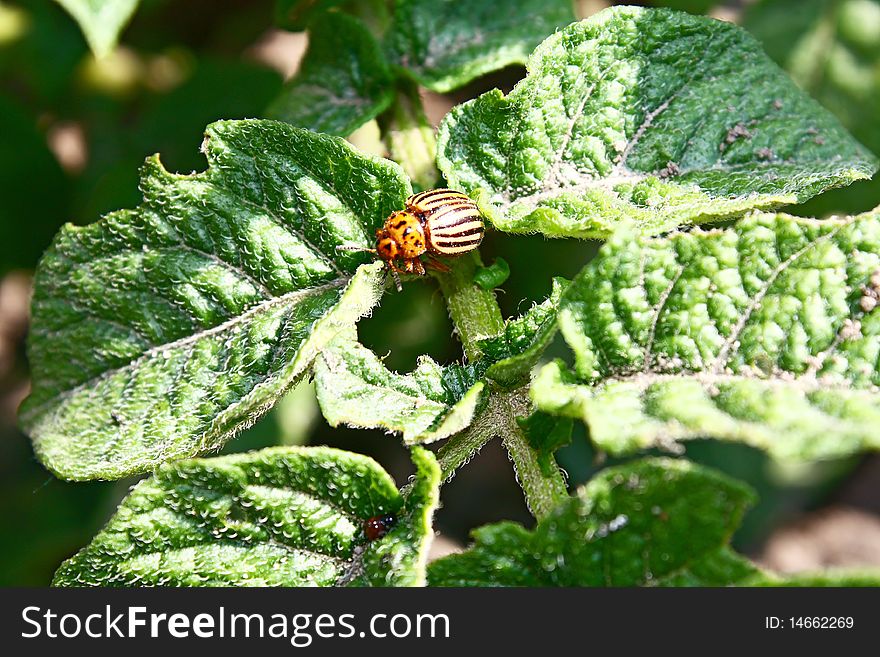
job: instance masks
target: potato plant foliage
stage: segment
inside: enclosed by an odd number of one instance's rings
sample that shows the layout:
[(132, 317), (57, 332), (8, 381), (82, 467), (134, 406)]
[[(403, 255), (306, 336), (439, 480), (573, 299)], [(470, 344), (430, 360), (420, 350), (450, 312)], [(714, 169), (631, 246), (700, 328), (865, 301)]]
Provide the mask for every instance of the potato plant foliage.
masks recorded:
[[(705, 438), (746, 443), (782, 460), (813, 461), (880, 449), (880, 209), (828, 219), (799, 218), (775, 210), (875, 174), (878, 162), (831, 114), (791, 81), (748, 32), (729, 23), (666, 9), (614, 7), (576, 23), (568, 1), (511, 0), (502, 13), (483, 1), (278, 2), (279, 24), (309, 31), (312, 40), (298, 73), (260, 119), (214, 122), (204, 132), (205, 171), (185, 175), (169, 172), (155, 155), (141, 169), (142, 205), (111, 213), (89, 226), (64, 228), (43, 257), (36, 276), (29, 350), (35, 381), (19, 415), (41, 462), (61, 479), (86, 480), (145, 474), (94, 541), (57, 570), (57, 585), (456, 585), (461, 586), (770, 585), (809, 582), (880, 583), (875, 574), (783, 580), (734, 552), (728, 541), (755, 497), (745, 485), (682, 458), (640, 457), (605, 470), (572, 491), (554, 457), (581, 420), (597, 450), (626, 458), (652, 448), (680, 455), (683, 441)], [(395, 290), (371, 256), (337, 247), (371, 247), (375, 229), (427, 180), (469, 193), (494, 231), (605, 241), (576, 278), (546, 280), (546, 300), (515, 317), (503, 319), (494, 292), (510, 272), (503, 260), (485, 268), (476, 252), (446, 261), (451, 270), (433, 273), (465, 352), (461, 361), (443, 364), (424, 355), (411, 373), (394, 372), (358, 337), (358, 322)], [(381, 429), (410, 448), (416, 475), (401, 488), (369, 457), (322, 447), (279, 447), (242, 454), (210, 457), (305, 379), (314, 380), (321, 411), (330, 425)], [(492, 439), (506, 447), (536, 527), (507, 522), (475, 529), (470, 549), (427, 565), (433, 515), (445, 483)], [(527, 74), (508, 94), (493, 90), (452, 108), (435, 135), (423, 116), (415, 84), (444, 93), (511, 64), (526, 64)], [(137, 2), (65, 2), (98, 52), (109, 49)], [(391, 160), (366, 154), (343, 139), (376, 117)], [(368, 541), (363, 522), (384, 513), (397, 519), (386, 535)], [(572, 356), (551, 361), (544, 353), (558, 332)]]

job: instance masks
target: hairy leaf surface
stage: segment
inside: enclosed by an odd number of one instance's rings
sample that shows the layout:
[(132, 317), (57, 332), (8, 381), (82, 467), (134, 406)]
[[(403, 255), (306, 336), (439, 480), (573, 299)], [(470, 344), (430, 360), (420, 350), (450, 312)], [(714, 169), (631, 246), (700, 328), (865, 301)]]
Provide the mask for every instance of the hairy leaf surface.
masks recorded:
[(681, 585), (719, 586), (749, 582), (762, 577), (760, 570), (728, 549), (727, 542), (754, 498), (748, 489), (723, 475), (688, 462), (665, 459), (650, 459), (604, 470), (529, 531), (511, 521), (482, 527), (473, 532), (474, 545), (463, 553), (439, 559), (428, 566), (428, 584), (434, 586), (602, 586)]
[(837, 457), (880, 447), (880, 373), (877, 366), (880, 349), (880, 213), (874, 212), (822, 221), (779, 214), (755, 214), (726, 229), (707, 232), (697, 230), (664, 238), (639, 237), (628, 231), (618, 232), (570, 285), (560, 302), (559, 328), (575, 355), (574, 373), (557, 361), (543, 368), (531, 391), (541, 410), (584, 419), (597, 446), (615, 455), (650, 447), (675, 447), (674, 441), (705, 437), (744, 442), (786, 459), (812, 459)]
[(502, 385), (509, 387), (526, 383), (532, 370), (556, 333), (558, 304), (564, 290), (569, 282), (561, 278), (553, 278), (551, 295), (543, 302), (534, 306), (519, 317), (507, 321), (501, 335), (479, 341), (479, 345), (487, 368), (485, 373), (487, 377)]
[(471, 372), (460, 366), (441, 367), (428, 356), (421, 357), (415, 370), (407, 375), (390, 371), (372, 351), (352, 339), (341, 337), (322, 352), (315, 364), (316, 391), (323, 415), (332, 426), (345, 425), (368, 428), (380, 428), (401, 433), (405, 443), (430, 442), (448, 437), (467, 427), (473, 421), (485, 383), (476, 380)]
[(64, 228), (40, 263), (36, 276), (30, 339), (33, 391), (21, 409), (21, 419), (43, 464), (60, 476), (73, 479), (112, 478), (149, 470), (165, 460), (192, 456), (214, 449), (269, 408), (300, 377), (324, 345), (376, 305), (382, 285), (381, 263), (355, 270), (366, 256), (335, 251), (339, 244), (369, 244), (371, 233), (391, 211), (401, 207), (411, 187), (396, 164), (360, 155), (342, 139), (316, 134), (277, 121), (218, 122), (208, 127), (204, 150), (210, 164), (206, 172), (184, 176), (166, 172), (156, 157), (147, 161), (142, 174), (143, 205), (111, 214), (91, 226)]
[(876, 169), (875, 157), (848, 135), (835, 118), (798, 88), (761, 50), (756, 41), (743, 30), (728, 23), (668, 10), (615, 7), (552, 35), (528, 59), (529, 74), (506, 98), (497, 89), (453, 109), (441, 125), (437, 161), (450, 185), (474, 195), (497, 228), (512, 232), (541, 232), (549, 236), (606, 237), (622, 219), (633, 218), (643, 233), (659, 233), (675, 227), (727, 218), (755, 208), (768, 208), (804, 200), (828, 188), (870, 177)]
[(341, 335), (321, 353), (314, 367), (317, 395), (324, 416), (332, 426), (344, 425), (367, 428), (379, 428), (400, 433), (406, 443), (426, 443), (446, 438), (468, 427), (481, 409), (488, 379), (508, 388), (528, 384), (530, 372), (556, 332), (556, 308), (567, 281), (554, 278), (551, 296), (519, 317), (508, 321), (501, 335), (479, 341), (483, 357), (473, 364), (441, 366), (427, 355), (419, 359), (416, 369), (407, 375), (389, 371), (377, 355), (357, 342), (354, 335)]
[[(57, 586), (409, 586), (424, 584), (427, 549), (432, 536), (431, 517), (437, 504), (439, 473), (434, 457), (422, 449), (412, 452), (417, 471), (411, 491), (403, 498), (387, 473), (369, 457), (323, 447), (301, 448), (285, 447), (238, 455), (182, 461), (160, 467), (153, 476), (139, 483), (90, 545), (62, 564), (52, 583)], [(362, 526), (369, 517), (392, 514), (397, 520), (385, 537), (368, 542)]]

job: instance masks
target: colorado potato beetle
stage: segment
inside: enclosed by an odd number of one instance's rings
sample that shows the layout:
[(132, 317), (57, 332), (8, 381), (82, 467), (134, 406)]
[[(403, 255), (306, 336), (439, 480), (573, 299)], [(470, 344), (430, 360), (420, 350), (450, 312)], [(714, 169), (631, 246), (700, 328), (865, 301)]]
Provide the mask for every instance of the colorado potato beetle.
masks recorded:
[[(474, 202), (463, 193), (444, 188), (431, 190), (412, 195), (406, 200), (405, 209), (391, 214), (380, 229), (376, 230), (376, 244), (374, 249), (363, 249), (359, 247), (338, 247), (342, 250), (366, 251), (372, 253), (385, 262), (395, 278), (398, 290), (402, 289), (397, 273), (425, 275), (427, 266), (444, 272), (449, 269), (435, 257), (455, 257), (476, 249), (483, 239), (484, 224), (479, 210)], [(426, 263), (421, 260), (422, 255), (430, 258)]]
[(368, 519), (364, 522), (364, 530), (366, 537), (369, 541), (377, 540), (386, 534), (396, 522), (396, 516), (390, 515), (375, 516)]

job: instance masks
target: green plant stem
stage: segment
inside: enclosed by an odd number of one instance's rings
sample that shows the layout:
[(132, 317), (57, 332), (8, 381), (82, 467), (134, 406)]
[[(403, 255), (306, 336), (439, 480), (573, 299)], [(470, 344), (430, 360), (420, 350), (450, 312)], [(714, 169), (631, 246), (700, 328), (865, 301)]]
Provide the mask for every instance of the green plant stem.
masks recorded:
[(451, 271), (435, 274), (445, 298), (450, 315), (455, 326), (469, 362), (475, 362), (481, 355), (478, 343), (479, 339), (499, 334), (504, 328), (503, 319), (493, 291), (481, 288), (474, 281), (474, 273), (482, 264), (479, 254), (475, 252), (447, 261)]
[(484, 410), (468, 429), (452, 437), (438, 450), (437, 455), (441, 470), (441, 481), (446, 482), (453, 477), (457, 469), (464, 465), (487, 443), (499, 436), (513, 463), (518, 481), (524, 492), (528, 509), (538, 519), (543, 518), (568, 497), (567, 488), (561, 471), (551, 456), (549, 469), (546, 460), (542, 463), (536, 450), (532, 447), (515, 418), (527, 415), (531, 408), (526, 389), (522, 388), (512, 392), (493, 391)]
[(402, 81), (399, 86), (397, 96), (384, 122), (383, 131), (387, 139), (391, 157), (401, 165), (416, 187), (422, 189), (428, 189), (435, 187), (440, 177), (435, 163), (436, 155), (436, 137), (434, 129), (428, 121), (423, 108), (417, 87), (410, 82)]
[(497, 393), (497, 403), (506, 405), (505, 412), (501, 414), (505, 423), (500, 429), (503, 433), (502, 442), (514, 466), (517, 480), (524, 492), (527, 505), (531, 513), (539, 520), (547, 515), (563, 501), (569, 498), (564, 478), (555, 460), (551, 460), (549, 469), (546, 460), (543, 468), (537, 452), (531, 445), (522, 429), (516, 421), (516, 417), (524, 417), (529, 413), (531, 406), (524, 388), (510, 393)]
[(556, 466), (553, 476), (547, 476), (542, 469), (537, 457), (537, 453), (532, 449), (519, 427), (512, 427), (502, 441), (514, 465), (517, 480), (524, 492), (529, 510), (536, 519), (542, 519), (568, 496), (566, 486), (560, 470)]
[[(474, 273), (482, 264), (479, 256), (476, 252), (449, 260), (450, 271), (435, 274), (445, 297), (449, 312), (463, 345), (467, 358), (472, 362), (478, 359), (481, 354), (476, 342), (481, 338), (492, 336), (502, 332), (504, 324), (501, 313), (493, 292), (482, 289), (474, 283)], [(436, 150), (436, 138), (433, 129), (428, 122), (416, 86), (408, 82), (402, 82), (387, 125), (384, 131), (389, 142), (392, 156), (404, 169), (414, 183), (425, 188), (433, 187), (440, 177), (435, 164)]]
[(496, 430), (491, 420), (491, 414), (484, 411), (467, 429), (453, 436), (438, 450), (436, 455), (441, 469), (441, 482), (445, 483), (452, 478), (457, 470), (470, 461), (485, 444), (498, 435)]
[[(540, 520), (568, 496), (562, 473), (550, 457), (551, 467), (542, 466), (537, 452), (533, 449), (516, 420), (529, 414), (531, 406), (527, 393), (522, 389), (510, 393), (490, 388), (486, 408), (468, 429), (450, 438), (438, 452), (442, 481), (447, 481), (493, 437), (501, 437), (513, 463), (531, 513)], [(504, 321), (493, 291), (483, 289), (474, 282), (474, 274), (483, 264), (477, 251), (446, 261), (450, 271), (434, 273), (444, 295), (450, 315), (469, 363), (477, 361), (482, 355), (479, 345), (480, 339), (496, 335), (504, 330)], [(393, 156), (418, 186), (433, 187), (439, 176), (434, 161), (436, 145), (433, 129), (428, 125), (415, 87), (411, 85), (402, 90), (392, 111), (390, 124), (385, 130)]]

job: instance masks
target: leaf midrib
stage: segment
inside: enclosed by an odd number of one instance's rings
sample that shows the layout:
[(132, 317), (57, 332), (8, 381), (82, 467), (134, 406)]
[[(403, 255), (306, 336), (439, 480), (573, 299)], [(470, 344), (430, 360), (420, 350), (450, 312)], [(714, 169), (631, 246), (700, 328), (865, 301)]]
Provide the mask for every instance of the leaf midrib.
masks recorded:
[[(229, 547), (239, 547), (247, 551), (251, 551), (264, 545), (268, 545), (279, 548), (285, 553), (295, 557), (304, 554), (330, 562), (341, 571), (345, 571), (354, 560), (354, 555), (348, 558), (324, 553), (313, 549), (296, 547), (287, 545), (274, 539), (268, 539), (256, 542), (241, 539), (219, 538), (212, 536), (204, 536), (204, 540), (187, 545), (161, 550), (152, 550), (142, 551), (119, 561), (119, 571), (124, 570), (126, 564), (131, 564), (136, 560), (150, 557), (154, 555), (159, 555), (164, 558), (186, 550), (196, 549), (203, 546), (214, 546), (223, 545)], [(238, 578), (232, 577), (229, 581), (238, 582)], [(225, 579), (220, 577), (220, 581), (228, 581)]]
[(680, 373), (636, 372), (630, 376), (620, 375), (604, 378), (591, 388), (605, 388), (617, 384), (630, 384), (643, 391), (654, 385), (685, 380), (695, 381), (707, 387), (745, 382), (756, 382), (779, 388), (796, 389), (806, 393), (820, 391), (828, 391), (872, 394), (870, 389), (857, 387), (842, 377), (824, 377), (807, 374), (791, 378), (782, 378), (788, 372), (776, 372), (767, 377), (753, 376), (746, 374), (734, 374), (697, 371), (678, 372)]
[(291, 291), (283, 295), (267, 299), (253, 306), (244, 312), (210, 328), (202, 330), (169, 343), (153, 346), (134, 359), (120, 366), (108, 369), (71, 388), (62, 391), (36, 406), (28, 407), (21, 415), (21, 419), (26, 422), (42, 413), (45, 409), (69, 398), (86, 388), (91, 387), (121, 371), (135, 369), (142, 363), (162, 353), (184, 347), (206, 338), (236, 327), (256, 315), (281, 305), (290, 304), (312, 296), (316, 296), (333, 289), (337, 289), (349, 282), (349, 277), (335, 279), (316, 287)]
[[(596, 181), (599, 187), (610, 187), (633, 178), (644, 178), (648, 176), (633, 171), (626, 166), (626, 161), (646, 130), (657, 116), (665, 111), (669, 106), (683, 91), (687, 89), (704, 70), (701, 66), (709, 55), (710, 47), (719, 32), (713, 32), (709, 38), (704, 51), (690, 77), (655, 108), (646, 113), (641, 123), (629, 138), (618, 156), (618, 160), (608, 176), (586, 178), (583, 182)], [(613, 69), (606, 68), (585, 92), (576, 109), (570, 117), (560, 146), (556, 149), (546, 181), (538, 191), (526, 197), (519, 198), (516, 202), (522, 201), (530, 204), (535, 196), (534, 204), (540, 202), (541, 197), (551, 198), (554, 194), (553, 186), (558, 183), (558, 175), (565, 158), (565, 153), (573, 136), (576, 124), (583, 117), (583, 110), (592, 97), (596, 87), (602, 83)], [(582, 66), (577, 79), (579, 82), (589, 69)], [(529, 108), (533, 106), (536, 94), (532, 92), (528, 97)], [(510, 190), (506, 190), (507, 205), (510, 205)], [(644, 54), (644, 58), (648, 60), (648, 54)], [(536, 91), (539, 85), (534, 85)]]
[[(343, 571), (347, 571), (358, 556), (357, 551), (353, 550), (350, 556), (345, 557), (323, 551), (316, 546), (309, 547), (289, 545), (271, 536), (265, 539), (249, 540), (224, 536), (219, 537), (210, 532), (200, 534), (197, 539), (185, 545), (176, 545), (170, 549), (138, 551), (134, 558), (139, 558), (157, 554), (167, 555), (168, 553), (195, 548), (203, 545), (222, 543), (247, 549), (253, 549), (262, 545), (274, 545), (291, 554), (303, 553), (326, 559), (333, 562)], [(336, 503), (304, 489), (271, 485), (246, 481), (241, 484), (245, 488), (258, 488), (280, 492), (287, 496), (296, 496), (317, 502), (338, 515), (348, 519), (355, 527), (362, 519), (354, 512), (344, 509)], [(149, 512), (163, 507), (179, 518), (197, 529), (201, 530), (203, 525), (195, 522), (195, 515), (186, 512), (186, 508), (163, 505), (151, 507)], [(191, 492), (198, 491), (201, 487), (197, 485), (186, 486)], [(351, 542), (350, 549), (356, 547), (356, 542)], [(227, 497), (236, 498), (235, 494), (229, 493)], [(131, 561), (131, 559), (123, 559), (123, 563)], [(368, 496), (372, 498), (371, 492), (368, 488)], [(218, 516), (217, 521), (223, 521)]]
[[(544, 200), (550, 200), (567, 193), (581, 193), (595, 190), (616, 191), (617, 186), (623, 184), (631, 184), (654, 178), (670, 182), (687, 182), (677, 180), (691, 174), (712, 173), (735, 173), (755, 169), (771, 170), (775, 167), (781, 167), (795, 165), (814, 165), (827, 167), (830, 162), (826, 159), (821, 160), (801, 160), (795, 163), (783, 160), (774, 162), (748, 162), (736, 164), (722, 164), (716, 163), (711, 166), (680, 170), (676, 175), (662, 178), (655, 173), (642, 173), (626, 168), (613, 177), (582, 177), (580, 182), (550, 190), (539, 190), (523, 196), (513, 197), (514, 190), (506, 189), (498, 195), (502, 200), (501, 207), (504, 211), (515, 205), (520, 204), (532, 210)], [(847, 166), (836, 171), (863, 174), (865, 178), (870, 177), (870, 172), (862, 167)], [(794, 194), (774, 193), (768, 195), (776, 198), (786, 197), (796, 201)], [(823, 173), (812, 172), (802, 178), (823, 176)], [(693, 182), (694, 191), (705, 191)], [(751, 197), (769, 194), (753, 192)]]

